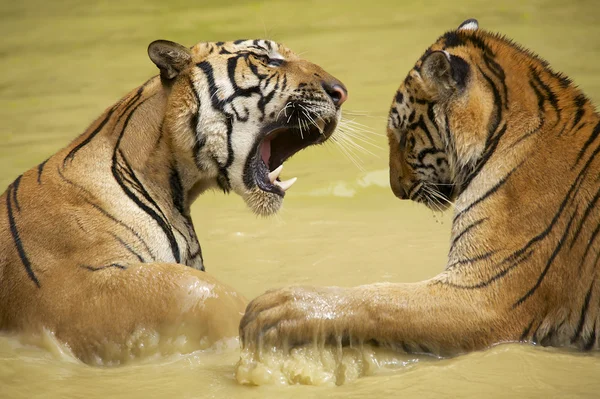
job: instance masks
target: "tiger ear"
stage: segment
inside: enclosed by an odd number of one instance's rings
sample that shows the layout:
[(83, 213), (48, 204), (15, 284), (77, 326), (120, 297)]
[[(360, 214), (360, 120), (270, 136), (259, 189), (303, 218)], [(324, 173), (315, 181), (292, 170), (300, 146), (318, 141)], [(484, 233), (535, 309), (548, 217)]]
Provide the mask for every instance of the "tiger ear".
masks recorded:
[(148, 45), (148, 55), (153, 62), (160, 70), (160, 74), (162, 78), (169, 80), (174, 78), (191, 62), (192, 58), (191, 51), (187, 48), (177, 43), (165, 40), (157, 40)]
[(450, 95), (455, 91), (465, 87), (470, 72), (470, 68), (467, 62), (458, 56), (453, 56), (444, 51), (433, 51), (423, 60), (421, 68), (421, 75), (426, 85), (434, 90), (441, 95)]
[(464, 31), (469, 30), (474, 31), (478, 30), (479, 26), (478, 21), (475, 19), (466, 19), (463, 23), (462, 22), (459, 26), (457, 30), (460, 31)]

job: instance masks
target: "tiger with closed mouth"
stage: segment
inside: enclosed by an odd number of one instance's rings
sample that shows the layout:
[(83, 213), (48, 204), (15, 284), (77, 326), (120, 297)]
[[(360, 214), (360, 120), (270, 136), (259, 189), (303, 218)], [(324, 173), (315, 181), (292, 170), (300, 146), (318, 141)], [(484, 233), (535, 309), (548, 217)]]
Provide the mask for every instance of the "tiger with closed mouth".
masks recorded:
[(160, 70), (160, 76), (152, 78), (112, 106), (78, 138), (44, 162), (18, 177), (0, 198), (0, 330), (38, 333), (44, 328), (52, 332), (86, 363), (112, 364), (155, 353), (187, 352), (204, 348), (222, 338), (235, 336), (246, 301), (241, 294), (204, 272), (204, 260), (190, 214), (190, 206), (201, 193), (212, 188), (237, 192), (257, 215), (275, 214), (295, 179), (283, 181), (279, 178), (284, 162), (300, 150), (326, 141), (336, 128), (347, 93), (343, 84), (318, 66), (300, 58), (285, 46), (269, 40), (242, 40), (231, 42), (199, 43), (190, 49), (169, 41), (154, 41), (148, 48), (149, 57)]
[(600, 116), (590, 100), (565, 75), (554, 72), (547, 62), (505, 37), (479, 29), (477, 21), (468, 19), (460, 27), (441, 36), (421, 57), (395, 93), (388, 120), (390, 183), (396, 197), (418, 201), (437, 211), (454, 205), (449, 255), (445, 270), (429, 280), (410, 284), (383, 283), (352, 288), (291, 287), (269, 292), (250, 302), (239, 328), (245, 347), (252, 349), (259, 341), (266, 345), (303, 344), (319, 334), (333, 342), (373, 342), (407, 352), (451, 355), (485, 348), (500, 342), (529, 342), (546, 346), (569, 347), (584, 350), (598, 349), (600, 336), (600, 236)]

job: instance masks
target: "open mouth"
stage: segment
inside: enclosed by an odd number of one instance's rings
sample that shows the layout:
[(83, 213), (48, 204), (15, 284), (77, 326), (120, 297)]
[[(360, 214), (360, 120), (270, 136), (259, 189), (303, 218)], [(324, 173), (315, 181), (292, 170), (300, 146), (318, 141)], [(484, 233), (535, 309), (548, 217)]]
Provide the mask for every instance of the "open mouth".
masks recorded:
[(245, 178), (252, 176), (256, 184), (262, 191), (274, 193), (283, 197), (288, 189), (296, 182), (296, 178), (282, 181), (280, 177), (284, 162), (299, 151), (312, 145), (321, 144), (329, 138), (335, 129), (337, 121), (319, 121), (303, 129), (296, 127), (284, 126), (274, 127), (267, 127), (266, 132), (263, 137), (257, 144), (254, 156), (249, 157), (249, 162), (246, 166)]

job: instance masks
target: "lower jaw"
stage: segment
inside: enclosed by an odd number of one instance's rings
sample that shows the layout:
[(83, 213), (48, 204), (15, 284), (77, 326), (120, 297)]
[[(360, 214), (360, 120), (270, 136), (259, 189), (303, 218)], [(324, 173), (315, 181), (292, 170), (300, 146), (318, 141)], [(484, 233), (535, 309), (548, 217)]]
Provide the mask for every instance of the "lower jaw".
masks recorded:
[(244, 199), (249, 208), (256, 214), (260, 216), (269, 216), (278, 212), (283, 203), (283, 195), (271, 192), (265, 191), (256, 186), (252, 189), (248, 190), (244, 197)]

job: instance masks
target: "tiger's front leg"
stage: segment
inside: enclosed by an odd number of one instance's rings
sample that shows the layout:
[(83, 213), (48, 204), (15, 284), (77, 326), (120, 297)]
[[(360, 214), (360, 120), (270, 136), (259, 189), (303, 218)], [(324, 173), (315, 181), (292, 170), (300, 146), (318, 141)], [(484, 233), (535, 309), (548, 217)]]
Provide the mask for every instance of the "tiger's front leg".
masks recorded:
[(259, 343), (267, 347), (291, 347), (315, 341), (333, 344), (340, 342), (345, 343), (370, 342), (408, 352), (441, 355), (451, 355), (487, 347), (501, 339), (507, 341), (519, 339), (520, 330), (512, 328), (520, 323), (509, 323), (509, 312), (498, 312), (498, 306), (478, 293), (454, 290), (444, 286), (436, 285), (432, 280), (419, 283), (405, 284), (376, 284), (351, 288), (329, 287), (322, 288), (304, 287), (291, 287), (270, 291), (255, 299), (249, 304), (240, 325), (240, 335), (245, 348), (256, 349)]
[[(22, 311), (29, 315), (25, 319), (36, 320), (35, 324), (24, 326), (26, 330), (45, 328), (55, 333), (57, 338), (68, 345), (77, 357), (87, 363), (118, 364), (137, 358), (158, 354), (186, 353), (207, 348), (220, 340), (237, 336), (239, 322), (247, 301), (243, 296), (208, 274), (179, 264), (160, 263), (121, 265), (92, 269), (80, 268), (75, 275), (58, 278), (47, 278), (38, 298), (21, 307)], [(73, 290), (65, 290), (64, 286), (71, 286)]]

